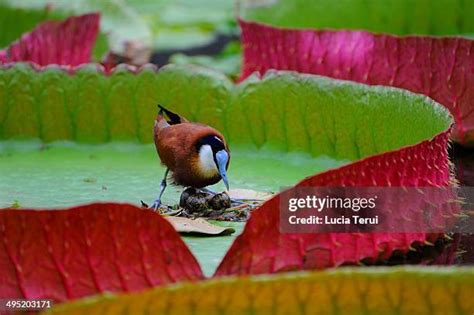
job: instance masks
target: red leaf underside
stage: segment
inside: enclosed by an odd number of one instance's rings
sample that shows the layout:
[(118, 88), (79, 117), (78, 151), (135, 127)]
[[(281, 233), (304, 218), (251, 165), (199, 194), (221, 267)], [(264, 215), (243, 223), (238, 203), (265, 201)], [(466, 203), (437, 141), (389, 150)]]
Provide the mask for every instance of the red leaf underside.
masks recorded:
[[(239, 274), (260, 274), (305, 269), (319, 269), (357, 263), (363, 260), (376, 263), (388, 259), (396, 251), (406, 253), (414, 243), (429, 241), (434, 242), (440, 234), (412, 233), (324, 233), (302, 234), (284, 234), (279, 231), (279, 216), (280, 198), (278, 194), (253, 212), (243, 232), (234, 242), (216, 272), (216, 276)], [(310, 177), (300, 182), (294, 187), (355, 186), (365, 187), (374, 186), (403, 186), (412, 187), (445, 186), (449, 185), (451, 177), (447, 151), (449, 132), (444, 132), (431, 140), (395, 151), (373, 156), (351, 164)]]
[(99, 29), (100, 15), (96, 13), (79, 16), (73, 16), (61, 22), (55, 21), (48, 21), (40, 24), (32, 31), (23, 35), (20, 39), (12, 44), (6, 49), (0, 52), (0, 63), (23, 62), (32, 62), (42, 66), (53, 64), (74, 66), (90, 62), (93, 49)]
[(124, 204), (93, 204), (64, 210), (0, 210), (1, 243), (0, 248), (0, 298), (48, 298), (57, 301), (64, 301), (104, 292), (135, 291), (159, 285), (180, 281), (202, 279), (203, 274), (196, 260), (174, 229), (165, 219), (155, 213)]
[(278, 28), (241, 20), (243, 51), (244, 59), (241, 80), (256, 71), (263, 75), (268, 69), (289, 70), (327, 76), (339, 79), (351, 80), (371, 85), (385, 85), (397, 87), (426, 95), (447, 107), (454, 116), (456, 124), (452, 137), (457, 141), (466, 144), (474, 142), (474, 40), (457, 37), (442, 37), (414, 36), (400, 37), (384, 34), (378, 34), (362, 31), (304, 30)]

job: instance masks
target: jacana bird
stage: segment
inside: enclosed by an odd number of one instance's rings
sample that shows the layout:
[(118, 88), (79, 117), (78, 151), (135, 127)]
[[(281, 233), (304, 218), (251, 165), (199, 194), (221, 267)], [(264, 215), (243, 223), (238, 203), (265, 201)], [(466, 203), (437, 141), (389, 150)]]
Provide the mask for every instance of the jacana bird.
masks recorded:
[(167, 178), (170, 171), (171, 176), (175, 185), (197, 188), (201, 188), (218, 183), (222, 179), (228, 191), (229, 188), (227, 175), (227, 171), (230, 161), (230, 151), (222, 134), (212, 127), (202, 124), (189, 121), (183, 117), (166, 109), (162, 106), (158, 104), (159, 110), (154, 126), (154, 138), (156, 149), (162, 164), (166, 167), (165, 174), (160, 186), (160, 191), (158, 197), (150, 207), (156, 209), (161, 205), (161, 198), (167, 185)]

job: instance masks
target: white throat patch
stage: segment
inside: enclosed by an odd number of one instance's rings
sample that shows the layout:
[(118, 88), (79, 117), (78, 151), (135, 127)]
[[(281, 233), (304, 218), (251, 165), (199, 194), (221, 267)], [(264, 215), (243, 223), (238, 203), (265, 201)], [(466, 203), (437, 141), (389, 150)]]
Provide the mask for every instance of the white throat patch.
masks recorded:
[(202, 174), (210, 177), (215, 175), (218, 174), (218, 170), (214, 160), (213, 152), (211, 146), (206, 144), (207, 145), (202, 145), (199, 152), (199, 162), (200, 170)]

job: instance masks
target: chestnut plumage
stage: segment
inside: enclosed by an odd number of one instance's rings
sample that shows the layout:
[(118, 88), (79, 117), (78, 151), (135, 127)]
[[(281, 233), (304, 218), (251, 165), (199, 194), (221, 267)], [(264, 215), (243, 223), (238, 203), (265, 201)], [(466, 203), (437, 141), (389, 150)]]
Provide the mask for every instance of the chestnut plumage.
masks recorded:
[(154, 138), (156, 149), (162, 164), (167, 168), (164, 178), (161, 183), (161, 188), (159, 196), (151, 207), (157, 208), (161, 203), (161, 197), (166, 187), (168, 173), (171, 172), (171, 177), (174, 184), (187, 187), (201, 188), (218, 183), (222, 179), (228, 190), (227, 170), (230, 160), (230, 151), (222, 134), (212, 127), (203, 124), (191, 122), (183, 117), (168, 110), (162, 106), (158, 105), (160, 110), (155, 121), (154, 130)]

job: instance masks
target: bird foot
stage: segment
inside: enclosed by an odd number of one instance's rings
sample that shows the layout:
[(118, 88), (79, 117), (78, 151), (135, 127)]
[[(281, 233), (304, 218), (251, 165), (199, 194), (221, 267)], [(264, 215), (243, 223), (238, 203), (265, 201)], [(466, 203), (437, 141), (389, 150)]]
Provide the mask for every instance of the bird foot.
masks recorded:
[(156, 212), (158, 209), (161, 205), (161, 200), (159, 199), (157, 199), (151, 204), (150, 209), (154, 209)]
[(161, 201), (160, 199), (156, 199), (150, 206), (141, 200), (142, 207), (147, 208), (151, 210), (158, 211), (158, 210), (161, 205)]

